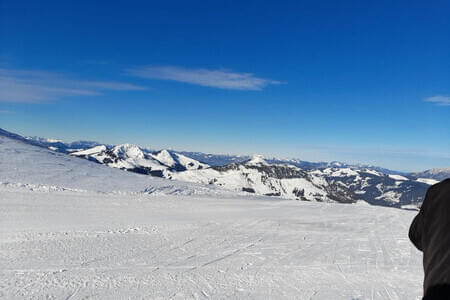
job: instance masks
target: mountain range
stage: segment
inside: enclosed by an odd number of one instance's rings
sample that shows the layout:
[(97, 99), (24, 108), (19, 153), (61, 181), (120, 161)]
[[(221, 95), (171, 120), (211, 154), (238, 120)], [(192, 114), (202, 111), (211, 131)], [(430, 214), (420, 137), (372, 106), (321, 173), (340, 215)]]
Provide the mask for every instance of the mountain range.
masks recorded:
[(369, 204), (401, 208), (416, 208), (420, 205), (429, 186), (450, 176), (450, 168), (443, 168), (408, 174), (374, 166), (349, 164), (338, 162), (309, 162), (296, 159), (287, 160), (272, 158), (267, 160), (261, 156), (242, 156), (207, 154), (199, 152), (174, 151), (165, 149), (156, 151), (130, 144), (110, 145), (89, 141), (81, 141), (66, 143), (60, 140), (31, 137), (25, 137), (0, 129), (0, 135), (20, 140), (27, 143), (88, 160), (111, 167), (142, 174), (174, 180), (218, 186), (224, 189), (236, 192), (259, 195), (273, 196), (296, 200), (347, 203), (365, 202)]

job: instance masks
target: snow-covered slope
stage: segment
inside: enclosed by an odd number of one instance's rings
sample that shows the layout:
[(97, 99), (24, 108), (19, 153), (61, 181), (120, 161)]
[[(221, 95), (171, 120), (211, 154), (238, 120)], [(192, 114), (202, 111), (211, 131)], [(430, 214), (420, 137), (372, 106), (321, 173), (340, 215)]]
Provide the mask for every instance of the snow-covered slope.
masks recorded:
[(227, 192), (214, 187), (174, 181), (123, 171), (86, 160), (49, 150), (45, 148), (34, 146), (22, 141), (0, 135), (0, 186), (10, 186), (25, 187), (32, 190), (74, 190), (87, 191), (92, 190), (104, 193), (113, 193), (117, 191), (134, 193), (159, 194), (226, 194)]
[[(0, 138), (0, 298), (9, 299), (269, 299), (420, 299), (423, 276), (420, 253), (408, 242), (407, 231), (415, 212), (362, 205), (343, 205), (284, 200), (279, 198), (240, 196), (209, 186), (174, 181), (126, 172), (5, 137)], [(265, 165), (243, 165), (235, 165), (245, 172), (261, 169), (272, 178), (277, 174), (285, 177), (303, 170)], [(133, 147), (124, 147), (125, 153), (115, 153), (133, 159), (143, 158)], [(330, 169), (330, 176), (340, 176), (348, 171), (336, 173)]]

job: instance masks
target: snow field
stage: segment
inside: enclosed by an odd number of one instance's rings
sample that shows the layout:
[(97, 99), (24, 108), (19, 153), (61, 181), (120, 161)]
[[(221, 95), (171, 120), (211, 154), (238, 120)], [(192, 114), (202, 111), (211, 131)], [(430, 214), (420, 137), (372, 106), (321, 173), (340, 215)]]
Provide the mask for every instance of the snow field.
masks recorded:
[(421, 255), (411, 245), (407, 238), (407, 227), (415, 212), (367, 206), (302, 202), (261, 198), (229, 198), (101, 194), (90, 192), (56, 191), (52, 193), (1, 186), (0, 192), (0, 297), (7, 299), (81, 299), (85, 297), (100, 299), (187, 299), (224, 299), (419, 299), (421, 294)]

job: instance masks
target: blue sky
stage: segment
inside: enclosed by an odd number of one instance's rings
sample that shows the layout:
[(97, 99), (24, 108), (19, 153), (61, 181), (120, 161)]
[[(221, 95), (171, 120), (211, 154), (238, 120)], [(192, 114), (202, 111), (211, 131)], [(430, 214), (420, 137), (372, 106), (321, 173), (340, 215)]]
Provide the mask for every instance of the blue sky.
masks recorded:
[(450, 5), (448, 1), (135, 1), (0, 1), (0, 127), (23, 134), (59, 138), (66, 140), (88, 139), (111, 143), (129, 142), (144, 146), (221, 153), (246, 154), (260, 153), (267, 156), (294, 157), (309, 160), (361, 162), (407, 171), (450, 166)]

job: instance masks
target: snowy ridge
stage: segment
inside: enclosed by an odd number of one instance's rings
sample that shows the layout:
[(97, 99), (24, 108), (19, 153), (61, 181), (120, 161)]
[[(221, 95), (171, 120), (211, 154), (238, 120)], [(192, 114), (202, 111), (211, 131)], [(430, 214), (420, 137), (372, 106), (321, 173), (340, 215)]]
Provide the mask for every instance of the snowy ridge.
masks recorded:
[(144, 158), (144, 154), (140, 148), (138, 146), (130, 144), (122, 144), (113, 148), (111, 151), (114, 155), (120, 158), (125, 159), (142, 159)]
[(435, 179), (433, 180), (441, 181), (445, 179), (450, 178), (450, 167), (446, 167), (448, 168), (438, 168), (432, 169), (417, 173), (415, 173), (411, 174), (417, 178)]
[(122, 144), (109, 149), (105, 146), (97, 146), (93, 148), (81, 151), (70, 153), (73, 156), (89, 159), (108, 166), (137, 173), (150, 175), (159, 177), (172, 178), (171, 173), (180, 171), (202, 169), (210, 166), (180, 154), (164, 150), (152, 153), (145, 153), (142, 149), (135, 145), (129, 144)]

